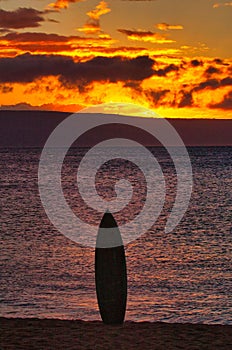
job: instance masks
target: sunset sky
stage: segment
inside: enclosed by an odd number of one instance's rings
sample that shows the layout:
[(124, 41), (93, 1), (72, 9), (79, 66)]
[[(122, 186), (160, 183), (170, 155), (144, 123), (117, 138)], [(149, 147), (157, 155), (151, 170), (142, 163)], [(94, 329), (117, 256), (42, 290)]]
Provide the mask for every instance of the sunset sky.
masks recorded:
[(106, 1), (84, 0), (59, 0), (52, 2), (44, 0), (0, 0), (0, 109), (37, 109), (75, 112), (85, 107), (108, 102), (131, 102), (150, 108), (165, 117), (198, 118), (232, 118), (232, 1), (210, 0), (110, 0)]

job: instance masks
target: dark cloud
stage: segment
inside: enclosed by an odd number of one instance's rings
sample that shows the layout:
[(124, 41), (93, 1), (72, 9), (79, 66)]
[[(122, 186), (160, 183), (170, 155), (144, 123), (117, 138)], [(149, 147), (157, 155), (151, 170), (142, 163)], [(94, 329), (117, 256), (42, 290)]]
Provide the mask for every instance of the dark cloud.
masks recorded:
[(198, 86), (194, 87), (192, 91), (198, 91), (206, 89), (213, 89), (213, 90), (221, 87), (228, 86), (232, 85), (232, 79), (231, 77), (227, 77), (220, 80), (216, 79), (210, 79), (200, 83)]
[(13, 91), (13, 86), (8, 85), (4, 84), (0, 84), (0, 92), (3, 93), (8, 93)]
[(23, 42), (39, 42), (41, 41), (58, 43), (56, 42), (66, 42), (71, 39), (73, 38), (77, 38), (78, 40), (78, 36), (73, 36), (69, 37), (56, 34), (50, 34), (39, 32), (27, 32), (21, 33), (13, 32), (8, 34), (1, 38), (1, 39), (5, 41), (16, 42), (22, 43)]
[(223, 86), (231, 86), (232, 84), (232, 77), (227, 77), (225, 78), (220, 81), (222, 87)]
[(172, 72), (176, 72), (179, 71), (179, 67), (173, 64), (171, 64), (162, 69), (154, 70), (154, 75), (160, 76), (161, 77), (165, 77), (168, 73)]
[(120, 57), (109, 58), (105, 57), (97, 57), (85, 62), (74, 62), (71, 57), (50, 55), (35, 55), (26, 54), (11, 58), (0, 58), (0, 82), (17, 82), (26, 83), (31, 82), (38, 78), (46, 76), (58, 76), (62, 84), (73, 87), (76, 83), (86, 86), (92, 82), (97, 81), (107, 81), (111, 82), (124, 81), (141, 81), (153, 75), (153, 60), (146, 56), (142, 56), (132, 59), (123, 59)]
[(208, 75), (217, 74), (221, 73), (220, 69), (217, 68), (213, 66), (209, 66), (205, 71), (205, 74)]
[(232, 78), (228, 77), (227, 77), (220, 80), (216, 79), (209, 79), (205, 81), (200, 83), (199, 85), (194, 87), (192, 90), (193, 91), (200, 91), (206, 89), (211, 89), (213, 90), (221, 87), (228, 86), (232, 85)]
[(140, 82), (136, 81), (128, 81), (122, 86), (129, 88), (133, 89), (133, 90), (141, 93), (142, 91), (141, 85)]
[(94, 40), (96, 44), (98, 41), (100, 45), (101, 42), (106, 42), (111, 40), (111, 38), (105, 38), (107, 37), (101, 38), (97, 38), (77, 36), (78, 35), (72, 36), (66, 36), (52, 33), (34, 32), (26, 32), (22, 33), (12, 32), (5, 35), (0, 38), (0, 42), (2, 41), (1, 40), (10, 42), (14, 44), (17, 43), (21, 44), (22, 43), (26, 43), (31, 44), (39, 42), (43, 45), (45, 43), (53, 45), (54, 50), (56, 50), (56, 45), (59, 43), (66, 43), (70, 46), (70, 50), (75, 43), (77, 45), (86, 42), (87, 44)]
[(194, 60), (191, 60), (191, 66), (194, 67), (202, 66), (203, 63), (201, 63), (203, 62), (196, 59), (192, 59)]
[(56, 20), (49, 18), (46, 20), (49, 22), (55, 23), (59, 23), (61, 22)]
[(150, 90), (146, 90), (145, 93), (146, 98), (151, 102), (154, 107), (156, 107), (160, 105), (162, 105), (162, 100), (166, 95), (166, 94), (170, 92), (170, 90), (168, 89), (160, 90), (156, 90), (148, 89)]
[(45, 21), (44, 16), (45, 15), (51, 12), (51, 10), (47, 10), (41, 11), (31, 8), (18, 8), (18, 9), (11, 11), (5, 11), (7, 10), (0, 9), (0, 27), (6, 29), (20, 29), (30, 27), (38, 27), (42, 24), (40, 23)]
[(32, 55), (28, 54), (24, 54), (13, 58), (0, 58), (0, 82), (17, 82), (26, 83), (31, 82), (37, 78), (45, 76), (54, 75), (60, 75), (64, 66), (67, 70), (73, 67), (74, 63), (72, 59), (68, 57), (58, 56)]
[(69, 71), (64, 74), (62, 73), (60, 80), (64, 83), (71, 83), (82, 82), (85, 86), (94, 81), (108, 81), (114, 83), (118, 81), (141, 81), (153, 75), (153, 71), (152, 68), (153, 64), (153, 60), (146, 56), (142, 56), (132, 59), (123, 59), (120, 57), (109, 58), (105, 57), (97, 57), (90, 60), (86, 62), (76, 63), (74, 69)]
[(194, 103), (193, 99), (192, 94), (191, 92), (187, 92), (182, 90), (181, 92), (180, 90), (181, 95), (182, 95), (181, 99), (178, 105), (179, 108), (188, 107), (192, 107)]
[(229, 63), (224, 62), (223, 60), (219, 58), (215, 58), (212, 62), (218, 65), (229, 66)]
[(232, 91), (231, 91), (227, 94), (226, 94), (221, 102), (214, 104), (210, 104), (209, 107), (211, 108), (227, 110), (232, 110)]
[(212, 61), (215, 63), (220, 65), (223, 64), (223, 60), (219, 58), (216, 58)]
[(219, 80), (215, 79), (210, 79), (208, 80), (207, 80), (203, 82), (202, 82), (197, 86), (193, 88), (193, 91), (198, 91), (203, 90), (207, 88), (212, 89), (217, 89), (220, 85)]
[[(0, 28), (0, 34), (4, 34), (9, 33), (12, 31), (10, 29), (2, 28)], [(0, 0), (0, 1), (1, 1), (2, 0)]]

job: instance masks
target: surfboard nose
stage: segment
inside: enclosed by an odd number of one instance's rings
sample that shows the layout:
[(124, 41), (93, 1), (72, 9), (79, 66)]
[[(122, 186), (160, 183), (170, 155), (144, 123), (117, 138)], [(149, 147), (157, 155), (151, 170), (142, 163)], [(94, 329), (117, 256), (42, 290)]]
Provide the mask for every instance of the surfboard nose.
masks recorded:
[(102, 218), (99, 228), (98, 233), (96, 244), (96, 248), (111, 248), (116, 247), (124, 245), (123, 244), (122, 238), (117, 224), (112, 214), (108, 211), (106, 211)]
[(103, 216), (99, 227), (102, 228), (111, 228), (118, 227), (116, 222), (113, 216), (108, 209), (107, 210)]

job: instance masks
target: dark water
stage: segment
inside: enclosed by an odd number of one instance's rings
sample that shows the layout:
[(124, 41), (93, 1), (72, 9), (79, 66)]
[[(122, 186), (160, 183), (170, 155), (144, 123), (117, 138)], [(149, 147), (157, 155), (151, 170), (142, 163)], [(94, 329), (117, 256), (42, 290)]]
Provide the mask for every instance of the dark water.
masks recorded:
[[(148, 232), (126, 246), (128, 277), (128, 299), (126, 319), (137, 321), (154, 321), (232, 324), (231, 272), (232, 242), (231, 220), (232, 206), (231, 188), (232, 184), (232, 147), (214, 147), (204, 148), (188, 148), (192, 162), (194, 185), (191, 201), (184, 217), (173, 233), (165, 234), (163, 229), (175, 194), (176, 177), (172, 163), (163, 150), (158, 148), (151, 149), (158, 159), (164, 172), (167, 183), (167, 203), (158, 220)], [(38, 317), (95, 320), (99, 318), (95, 293), (94, 274), (94, 249), (81, 246), (69, 240), (57, 231), (49, 221), (41, 204), (38, 191), (37, 176), (40, 149), (1, 149), (0, 154), (1, 176), (0, 180), (1, 202), (1, 254), (0, 258), (1, 270), (1, 315), (7, 317)], [(99, 187), (100, 194), (107, 196), (112, 194), (112, 184), (110, 180), (110, 171), (116, 179), (123, 171), (135, 182), (135, 191), (133, 205), (126, 215), (132, 215), (131, 210), (140, 211), (141, 199), (147, 192), (136, 185), (135, 174), (138, 175), (137, 185), (143, 182), (133, 167), (120, 162), (101, 170), (100, 178), (104, 180)], [(70, 205), (76, 213), (82, 211), (74, 183), (76, 163), (84, 151), (74, 149), (68, 154), (64, 165), (63, 188)], [(92, 220), (91, 211), (87, 211), (88, 221)]]

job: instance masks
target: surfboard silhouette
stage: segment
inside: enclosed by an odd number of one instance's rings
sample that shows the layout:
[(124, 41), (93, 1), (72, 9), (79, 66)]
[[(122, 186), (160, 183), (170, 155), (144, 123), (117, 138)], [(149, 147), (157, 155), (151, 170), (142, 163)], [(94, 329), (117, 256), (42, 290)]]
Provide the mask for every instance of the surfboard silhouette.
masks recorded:
[(122, 324), (125, 316), (127, 295), (127, 278), (125, 253), (123, 243), (119, 229), (113, 215), (107, 211), (104, 215), (101, 221), (97, 237), (95, 253), (95, 278), (97, 298), (101, 317), (105, 324)]

